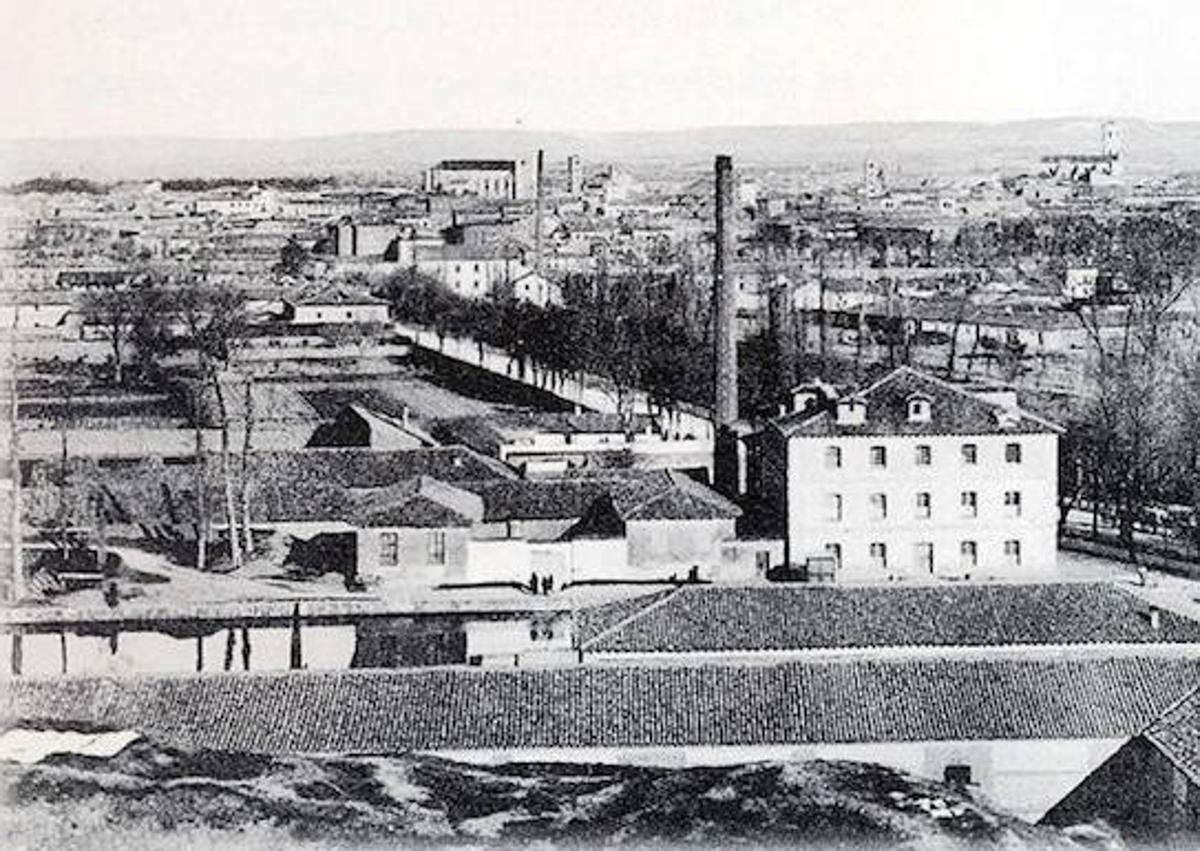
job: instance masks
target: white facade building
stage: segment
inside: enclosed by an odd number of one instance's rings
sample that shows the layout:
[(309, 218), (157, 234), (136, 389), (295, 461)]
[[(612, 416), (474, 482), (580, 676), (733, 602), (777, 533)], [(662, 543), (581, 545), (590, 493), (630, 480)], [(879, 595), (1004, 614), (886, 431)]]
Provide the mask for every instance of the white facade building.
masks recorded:
[(534, 193), (533, 178), (528, 162), (523, 159), (510, 160), (444, 160), (425, 172), (425, 192), (449, 195), (471, 195), (489, 199), (508, 200), (531, 198)]
[(788, 564), (803, 565), (815, 559), (831, 560), (837, 580), (869, 582), (908, 579), (1016, 577), (1046, 572), (1056, 564), (1058, 445), (1059, 427), (1013, 407), (988, 401), (905, 366), (852, 397), (831, 401), (814, 392), (807, 408), (774, 421), (763, 434), (760, 490), (782, 523)]

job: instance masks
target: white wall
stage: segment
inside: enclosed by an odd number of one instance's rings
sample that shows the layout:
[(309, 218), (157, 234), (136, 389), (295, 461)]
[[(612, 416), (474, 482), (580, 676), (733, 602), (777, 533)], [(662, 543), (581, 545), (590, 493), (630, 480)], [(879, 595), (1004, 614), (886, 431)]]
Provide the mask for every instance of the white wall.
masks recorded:
[[(960, 543), (968, 539), (977, 543), (978, 565), (972, 576), (1015, 576), (1047, 571), (1056, 565), (1057, 489), (1057, 435), (1000, 434), (968, 436), (795, 438), (788, 443), (788, 531), (792, 562), (803, 562), (806, 556), (823, 555), (826, 542), (842, 544), (843, 579), (871, 581), (888, 578), (870, 565), (869, 543), (880, 542), (887, 544), (888, 574), (920, 576), (914, 565), (914, 544), (926, 541), (934, 544), (935, 572), (954, 576), (960, 572)], [(1002, 542), (1012, 539), (1021, 541), (1021, 568), (1007, 567)], [(887, 519), (873, 519), (869, 499), (875, 492), (887, 495)], [(978, 502), (978, 517), (963, 517), (961, 492), (975, 491)], [(1004, 504), (1005, 491), (1021, 492), (1021, 516), (1009, 517)], [(831, 444), (842, 447), (842, 469), (826, 469), (824, 452)], [(916, 516), (916, 493), (931, 494), (931, 518), (923, 519)], [(886, 446), (887, 466), (881, 469), (869, 466), (870, 446)], [(970, 442), (978, 446), (978, 463), (970, 466), (961, 462), (960, 446)], [(827, 497), (833, 493), (842, 496), (842, 520), (829, 519)], [(915, 465), (915, 448), (919, 443), (931, 446), (933, 462), (928, 466)], [(1012, 442), (1022, 444), (1021, 464), (1005, 463), (1005, 444)]]

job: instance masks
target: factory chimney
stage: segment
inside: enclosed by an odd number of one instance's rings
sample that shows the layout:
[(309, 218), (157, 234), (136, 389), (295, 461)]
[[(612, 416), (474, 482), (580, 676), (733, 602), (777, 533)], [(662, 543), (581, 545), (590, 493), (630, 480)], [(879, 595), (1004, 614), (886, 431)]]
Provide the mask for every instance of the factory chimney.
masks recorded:
[(538, 275), (542, 275), (543, 257), (543, 224), (544, 202), (544, 150), (540, 148), (537, 152), (536, 167), (534, 238), (534, 270)]
[(734, 212), (732, 159), (727, 155), (718, 155), (715, 160), (715, 222), (714, 289), (715, 380), (714, 395), (714, 483), (717, 489), (728, 497), (736, 496), (739, 489), (739, 441), (735, 427), (738, 417), (737, 355), (735, 326), (737, 287), (731, 268), (734, 249), (733, 232)]

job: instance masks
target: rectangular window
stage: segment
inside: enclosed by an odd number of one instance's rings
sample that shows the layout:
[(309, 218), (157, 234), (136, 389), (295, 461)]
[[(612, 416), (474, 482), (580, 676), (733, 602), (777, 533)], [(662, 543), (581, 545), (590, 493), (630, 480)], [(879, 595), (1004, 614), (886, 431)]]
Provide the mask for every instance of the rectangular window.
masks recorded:
[(978, 516), (978, 506), (977, 493), (973, 491), (962, 492), (960, 497), (962, 510), (962, 515), (967, 518), (974, 518)]
[(960, 567), (964, 572), (969, 572), (975, 569), (977, 565), (977, 544), (973, 541), (963, 541), (960, 545)]
[(1021, 499), (1021, 493), (1018, 491), (1005, 491), (1004, 502), (1007, 512), (1010, 517), (1020, 517), (1022, 512)]
[(399, 553), (399, 537), (397, 532), (382, 532), (379, 539), (380, 549), (380, 564), (384, 566), (397, 566)]
[(1008, 443), (1005, 447), (1005, 461), (1008, 463), (1021, 463), (1022, 459), (1022, 448), (1020, 443)]
[(826, 555), (833, 560), (835, 568), (840, 570), (842, 562), (842, 549), (840, 544), (836, 543), (829, 543), (825, 545)]
[(887, 518), (887, 499), (886, 494), (878, 493), (869, 496), (870, 515), (872, 519), (880, 520)]
[(839, 494), (828, 494), (827, 511), (827, 520), (831, 522), (839, 522), (843, 519), (842, 502), (842, 496)]
[(837, 469), (842, 467), (842, 453), (840, 447), (832, 446), (828, 446), (825, 450), (825, 465), (826, 469)]
[(944, 783), (949, 786), (956, 787), (964, 787), (972, 784), (972, 771), (971, 766), (959, 764), (945, 765), (943, 776)]
[(933, 544), (929, 542), (921, 542), (914, 545), (914, 560), (915, 568), (919, 571), (929, 573), (933, 573), (934, 567), (934, 557)]
[(1019, 540), (1008, 540), (1004, 542), (1004, 552), (1005, 562), (1008, 567), (1019, 567), (1021, 564), (1021, 546)]
[(870, 449), (870, 465), (873, 467), (885, 467), (887, 462), (886, 447), (882, 446), (872, 446)]
[(927, 519), (931, 517), (931, 494), (927, 492), (920, 492), (916, 494), (916, 510), (915, 514), (918, 519)]
[(870, 561), (873, 569), (880, 571), (886, 570), (887, 566), (887, 560), (886, 545), (881, 542), (873, 542), (869, 546)]
[(915, 453), (915, 463), (919, 466), (930, 466), (932, 458), (932, 450), (930, 445), (917, 445)]
[(445, 533), (441, 531), (430, 531), (428, 534), (428, 560), (430, 564), (440, 565), (445, 564), (446, 548)]
[(966, 443), (961, 446), (961, 456), (963, 464), (972, 465), (977, 464), (977, 445), (973, 443)]

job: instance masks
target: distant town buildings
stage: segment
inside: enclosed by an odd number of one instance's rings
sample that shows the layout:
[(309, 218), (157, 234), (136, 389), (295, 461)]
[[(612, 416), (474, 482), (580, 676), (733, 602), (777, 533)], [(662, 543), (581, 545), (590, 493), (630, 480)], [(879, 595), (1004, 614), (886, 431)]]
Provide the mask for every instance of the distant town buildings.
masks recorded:
[(453, 195), (471, 195), (492, 200), (532, 198), (535, 193), (529, 163), (522, 159), (509, 160), (444, 160), (426, 171), (424, 184), (426, 192)]

